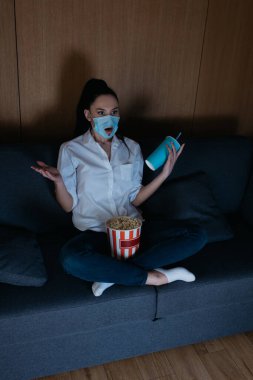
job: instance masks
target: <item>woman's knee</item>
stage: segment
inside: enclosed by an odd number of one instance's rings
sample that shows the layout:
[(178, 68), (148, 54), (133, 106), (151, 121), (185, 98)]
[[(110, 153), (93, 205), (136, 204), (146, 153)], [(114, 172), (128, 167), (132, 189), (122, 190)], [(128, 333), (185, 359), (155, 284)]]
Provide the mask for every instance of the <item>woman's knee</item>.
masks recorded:
[(81, 264), (84, 269), (86, 265), (88, 265), (90, 260), (94, 253), (94, 249), (92, 243), (83, 241), (81, 245), (79, 242), (74, 241), (70, 241), (63, 246), (60, 252), (59, 259), (62, 266), (67, 273), (75, 273), (80, 267)]
[(71, 271), (70, 270), (73, 259), (73, 256), (70, 250), (65, 246), (60, 250), (59, 260), (62, 266), (65, 270), (67, 272)]
[(59, 257), (59, 260), (64, 269), (68, 272), (71, 267), (72, 267), (76, 257), (80, 254), (80, 248), (78, 244), (76, 243), (76, 239), (74, 239), (69, 241), (68, 241), (61, 249)]
[(197, 244), (199, 249), (200, 249), (206, 245), (208, 241), (208, 238), (206, 230), (201, 226), (199, 225), (193, 225), (195, 226), (191, 226), (190, 229), (191, 233), (195, 240)]

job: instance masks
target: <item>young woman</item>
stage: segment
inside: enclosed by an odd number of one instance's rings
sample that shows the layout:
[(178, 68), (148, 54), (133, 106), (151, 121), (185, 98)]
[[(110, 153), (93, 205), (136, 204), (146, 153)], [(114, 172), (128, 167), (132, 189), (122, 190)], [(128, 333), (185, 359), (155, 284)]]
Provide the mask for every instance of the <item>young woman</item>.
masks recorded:
[(129, 138), (120, 137), (117, 133), (120, 115), (118, 98), (114, 91), (102, 80), (91, 79), (85, 85), (79, 105), (82, 109), (86, 121), (89, 125), (88, 131), (76, 138), (63, 144), (60, 149), (57, 169), (47, 165), (43, 162), (37, 161), (38, 166), (32, 168), (40, 174), (54, 182), (55, 186), (56, 199), (66, 212), (72, 211), (72, 218), (74, 226), (81, 232), (63, 246), (60, 256), (61, 262), (66, 272), (87, 281), (93, 282), (92, 289), (95, 296), (100, 296), (104, 290), (115, 284), (130, 285), (162, 285), (178, 280), (190, 282), (195, 280), (195, 276), (184, 268), (163, 269), (163, 267), (182, 260), (194, 254), (202, 248), (206, 242), (205, 232), (198, 226), (173, 227), (167, 221), (143, 221), (140, 248), (138, 252), (128, 260), (120, 261), (111, 256), (107, 238), (105, 222), (112, 217), (125, 215), (142, 218), (137, 207), (147, 200), (162, 184), (170, 174), (178, 158), (182, 153), (184, 145), (177, 153), (174, 146), (170, 149), (168, 158), (160, 174), (146, 186), (142, 186), (143, 162), (140, 146)]

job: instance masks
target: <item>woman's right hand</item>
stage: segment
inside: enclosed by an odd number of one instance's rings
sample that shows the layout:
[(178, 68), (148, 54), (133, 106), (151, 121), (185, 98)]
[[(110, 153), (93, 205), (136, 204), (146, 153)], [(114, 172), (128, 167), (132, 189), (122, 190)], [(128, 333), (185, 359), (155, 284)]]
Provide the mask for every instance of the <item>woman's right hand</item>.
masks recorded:
[(45, 163), (41, 161), (36, 161), (38, 165), (39, 166), (31, 166), (32, 169), (39, 173), (44, 177), (47, 178), (56, 183), (58, 183), (62, 181), (62, 178), (59, 171), (55, 167), (49, 166)]

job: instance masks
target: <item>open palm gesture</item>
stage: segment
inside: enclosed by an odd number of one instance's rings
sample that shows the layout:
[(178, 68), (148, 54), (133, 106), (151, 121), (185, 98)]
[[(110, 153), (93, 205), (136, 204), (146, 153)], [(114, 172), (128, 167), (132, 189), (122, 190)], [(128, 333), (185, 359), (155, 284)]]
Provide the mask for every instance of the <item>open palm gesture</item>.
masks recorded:
[(38, 165), (39, 166), (31, 166), (32, 169), (39, 173), (44, 177), (49, 179), (54, 182), (60, 182), (62, 179), (59, 171), (55, 167), (49, 166), (45, 163), (41, 161), (36, 161)]

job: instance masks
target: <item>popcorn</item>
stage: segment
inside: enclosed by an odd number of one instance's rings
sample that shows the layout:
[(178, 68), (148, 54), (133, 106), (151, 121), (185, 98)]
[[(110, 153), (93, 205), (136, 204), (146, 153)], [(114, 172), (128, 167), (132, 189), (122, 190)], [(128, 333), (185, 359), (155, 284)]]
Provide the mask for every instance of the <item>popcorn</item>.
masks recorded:
[(107, 222), (107, 226), (113, 229), (118, 230), (131, 230), (137, 228), (141, 226), (141, 222), (138, 218), (134, 218), (126, 216), (119, 216), (121, 217), (116, 217), (111, 219), (108, 221)]
[(141, 219), (124, 216), (120, 216), (112, 218), (106, 222), (107, 233), (110, 244), (112, 256), (118, 259), (127, 259), (131, 257), (136, 253), (139, 248), (140, 244), (140, 239), (142, 223)]

